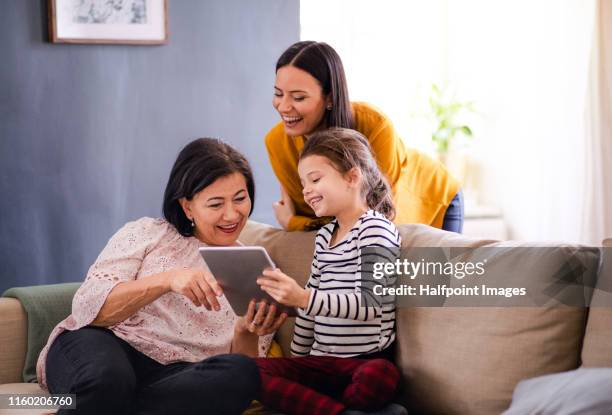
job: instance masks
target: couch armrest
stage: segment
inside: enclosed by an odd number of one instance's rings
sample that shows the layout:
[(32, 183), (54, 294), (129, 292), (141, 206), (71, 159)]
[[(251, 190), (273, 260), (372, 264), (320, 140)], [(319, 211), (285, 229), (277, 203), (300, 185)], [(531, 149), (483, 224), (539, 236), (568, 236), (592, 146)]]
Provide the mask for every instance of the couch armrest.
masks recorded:
[(18, 299), (1, 297), (0, 300), (0, 344), (3, 344), (0, 348), (0, 384), (22, 382), (22, 374), (25, 362), (27, 347), (27, 316), (25, 311)]

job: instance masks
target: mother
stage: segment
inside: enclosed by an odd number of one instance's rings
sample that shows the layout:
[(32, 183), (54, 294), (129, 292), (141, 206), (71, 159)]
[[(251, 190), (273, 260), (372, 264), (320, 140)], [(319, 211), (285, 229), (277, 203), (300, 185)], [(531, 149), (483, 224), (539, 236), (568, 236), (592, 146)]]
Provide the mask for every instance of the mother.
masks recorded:
[(76, 413), (91, 414), (204, 414), (240, 414), (259, 393), (259, 374), (253, 360), (245, 356), (265, 356), (273, 333), (283, 322), (287, 315), (276, 316), (274, 307), (256, 309), (253, 301), (246, 316), (236, 317), (216, 281), (205, 269), (197, 247), (209, 245), (234, 246), (253, 208), (254, 192), (253, 176), (247, 160), (229, 145), (214, 139), (198, 139), (187, 145), (180, 153), (172, 169), (164, 195), (163, 210), (165, 219), (142, 218), (127, 224), (114, 235), (90, 269), (86, 279), (75, 295), (71, 314), (54, 329), (38, 360), (37, 371), (39, 383), (53, 393), (73, 393), (78, 396)]
[(357, 130), (367, 137), (381, 170), (387, 177), (392, 187), (396, 211), (395, 223), (421, 223), (451, 231), (461, 232), (463, 221), (462, 197), (458, 182), (450, 176), (442, 165), (413, 149), (405, 147), (401, 139), (396, 133), (390, 119), (377, 109), (366, 103), (349, 101), (348, 89), (342, 62), (335, 50), (325, 42), (303, 41), (291, 45), (277, 60), (273, 105), (282, 119), (266, 136), (266, 145), (272, 166), (281, 184), (282, 199), (274, 205), (276, 217), (282, 227), (291, 231), (314, 229), (326, 222), (317, 218), (302, 198), (302, 189), (297, 172), (299, 154), (308, 136), (317, 130), (332, 127), (350, 128)]

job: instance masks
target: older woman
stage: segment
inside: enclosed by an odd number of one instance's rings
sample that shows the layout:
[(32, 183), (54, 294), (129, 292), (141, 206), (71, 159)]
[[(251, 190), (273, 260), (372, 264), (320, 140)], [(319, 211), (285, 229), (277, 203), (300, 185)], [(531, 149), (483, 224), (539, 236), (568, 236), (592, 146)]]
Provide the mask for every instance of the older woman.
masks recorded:
[(54, 329), (38, 360), (37, 371), (39, 383), (51, 393), (76, 393), (77, 409), (72, 413), (95, 414), (239, 414), (259, 393), (259, 374), (254, 361), (248, 357), (265, 356), (273, 334), (286, 318), (285, 314), (277, 316), (273, 306), (256, 308), (252, 301), (246, 316), (236, 317), (215, 280), (205, 269), (197, 247), (209, 245), (234, 246), (253, 208), (254, 184), (251, 169), (245, 158), (229, 145), (214, 139), (198, 139), (187, 145), (180, 153), (171, 171), (163, 202), (164, 219), (143, 218), (127, 224), (113, 236), (89, 271), (86, 280), (75, 295), (71, 314)]

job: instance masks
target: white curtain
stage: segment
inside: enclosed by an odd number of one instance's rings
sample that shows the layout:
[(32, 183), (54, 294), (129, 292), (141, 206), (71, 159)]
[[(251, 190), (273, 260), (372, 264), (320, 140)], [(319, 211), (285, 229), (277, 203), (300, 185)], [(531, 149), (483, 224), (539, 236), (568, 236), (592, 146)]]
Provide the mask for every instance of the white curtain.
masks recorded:
[(597, 11), (593, 33), (593, 39), (586, 118), (586, 126), (585, 143), (587, 147), (586, 162), (584, 213), (581, 232), (583, 241), (597, 246), (603, 239), (612, 237), (612, 0), (598, 0)]
[[(604, 183), (604, 168), (610, 168), (610, 162), (605, 160), (603, 141), (609, 142), (610, 113), (595, 122), (600, 130), (598, 144), (585, 135), (586, 125), (585, 114), (589, 90), (589, 72), (597, 1), (609, 7), (612, 0), (431, 0), (306, 0), (301, 3), (302, 17), (302, 38), (327, 41), (338, 50), (345, 63), (352, 98), (369, 101), (389, 114), (408, 145), (431, 151), (429, 136), (431, 126), (412, 114), (427, 111), (428, 86), (433, 82), (453, 84), (459, 98), (474, 101), (479, 113), (469, 119), (475, 133), (473, 156), (478, 166), (476, 185), (479, 190), (479, 203), (498, 207), (503, 213), (511, 238), (527, 240), (549, 240), (573, 242), (597, 242), (589, 229), (605, 230), (601, 222), (606, 213), (610, 225), (610, 205), (602, 196), (610, 197), (610, 183)], [(589, 216), (597, 223), (586, 223)], [(612, 72), (608, 63), (607, 77)], [(597, 155), (599, 162), (591, 160)]]

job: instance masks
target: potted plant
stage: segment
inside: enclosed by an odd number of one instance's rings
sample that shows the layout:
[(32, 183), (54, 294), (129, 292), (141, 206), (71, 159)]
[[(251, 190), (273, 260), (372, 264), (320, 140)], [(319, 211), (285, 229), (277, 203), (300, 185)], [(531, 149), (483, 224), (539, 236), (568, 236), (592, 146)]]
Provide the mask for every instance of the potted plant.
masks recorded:
[(447, 164), (449, 152), (452, 148), (451, 144), (456, 137), (462, 136), (468, 139), (473, 139), (473, 134), (471, 128), (467, 125), (459, 121), (459, 116), (467, 112), (474, 112), (473, 102), (461, 102), (448, 92), (448, 88), (440, 88), (436, 84), (432, 84), (429, 100), (430, 109), (435, 122), (434, 126), (434, 130), (431, 137), (436, 146), (436, 150), (438, 157), (443, 163)]

